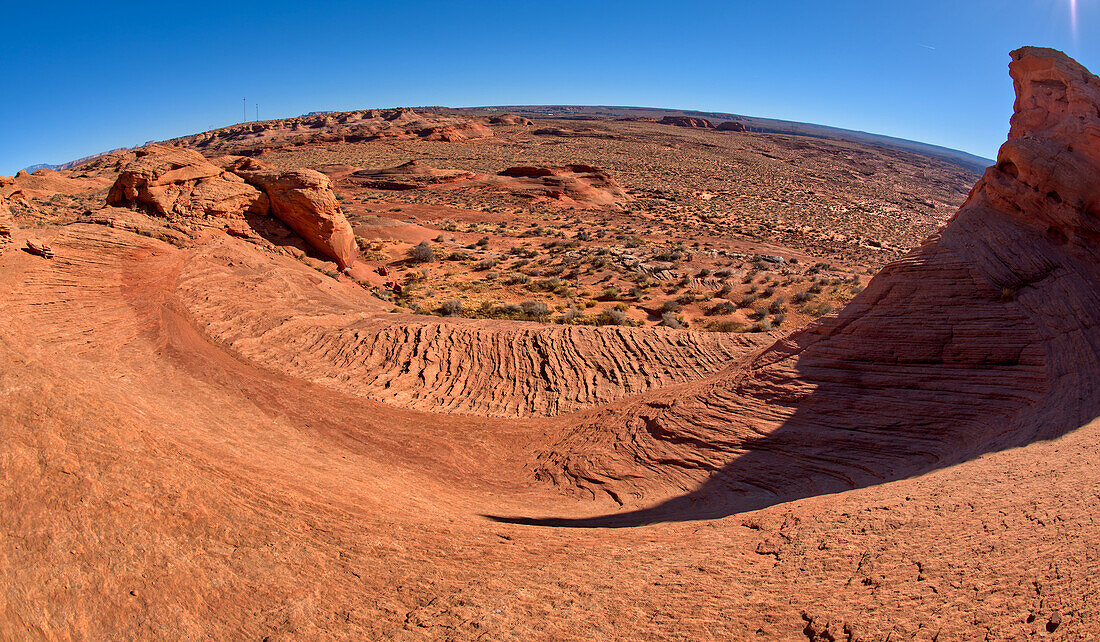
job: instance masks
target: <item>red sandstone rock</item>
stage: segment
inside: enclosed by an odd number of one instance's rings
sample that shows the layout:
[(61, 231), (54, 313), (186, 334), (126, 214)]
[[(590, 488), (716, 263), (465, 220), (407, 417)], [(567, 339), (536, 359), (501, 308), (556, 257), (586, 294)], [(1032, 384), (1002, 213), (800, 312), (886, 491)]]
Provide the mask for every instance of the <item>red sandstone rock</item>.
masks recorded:
[(682, 116), (667, 116), (658, 121), (662, 124), (691, 128), (704, 128), (708, 129), (713, 127), (712, 123), (705, 119)]
[(745, 132), (746, 130), (744, 124), (738, 121), (726, 121), (716, 126), (716, 131), (724, 131)]
[(36, 238), (30, 238), (26, 240), (26, 248), (30, 253), (47, 258), (53, 258), (53, 251), (51, 246), (46, 242)]
[(211, 163), (195, 151), (157, 145), (151, 145), (136, 152), (136, 158), (123, 167), (108, 195), (107, 204), (119, 206), (137, 205), (158, 216), (171, 218), (206, 219), (223, 219), (242, 218), (245, 213), (265, 214), (269, 206), (266, 195), (237, 176)]
[[(610, 174), (604, 170), (590, 165), (573, 164), (559, 167), (511, 167), (499, 173), (497, 180), (490, 179), (486, 181), (519, 193), (528, 193), (535, 196), (552, 200), (564, 205), (585, 208), (599, 208), (619, 206), (630, 198)], [(510, 179), (500, 182), (499, 177)]]
[(518, 126), (530, 126), (533, 124), (530, 119), (512, 114), (504, 114), (492, 117), (488, 120), (489, 124), (495, 125)]
[(272, 170), (249, 171), (241, 169), (240, 174), (250, 183), (263, 189), (270, 200), (272, 213), (285, 223), (320, 252), (334, 259), (342, 270), (353, 264), (358, 252), (353, 231), (337, 202), (328, 177), (314, 170), (299, 169), (280, 172)]
[(470, 121), (461, 123), (444, 125), (435, 125), (417, 130), (415, 130), (416, 135), (425, 140), (438, 140), (448, 142), (456, 142), (474, 139), (488, 138), (494, 136), (493, 131), (483, 124), (475, 121)]

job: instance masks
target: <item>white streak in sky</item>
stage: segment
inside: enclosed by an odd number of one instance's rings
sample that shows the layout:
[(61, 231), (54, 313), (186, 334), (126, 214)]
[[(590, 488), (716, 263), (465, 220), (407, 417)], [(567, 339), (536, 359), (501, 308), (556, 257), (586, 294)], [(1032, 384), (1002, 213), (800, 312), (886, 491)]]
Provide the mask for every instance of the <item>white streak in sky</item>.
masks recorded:
[(1071, 18), (1071, 27), (1074, 43), (1076, 46), (1078, 38), (1078, 23), (1077, 0), (1070, 0), (1069, 2)]

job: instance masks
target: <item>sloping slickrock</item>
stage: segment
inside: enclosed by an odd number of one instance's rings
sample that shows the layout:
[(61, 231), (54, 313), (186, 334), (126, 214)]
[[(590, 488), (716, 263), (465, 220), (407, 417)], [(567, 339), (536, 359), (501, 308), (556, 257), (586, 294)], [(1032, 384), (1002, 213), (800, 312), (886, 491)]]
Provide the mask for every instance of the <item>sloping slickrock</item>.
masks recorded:
[(297, 233), (318, 251), (334, 259), (342, 270), (353, 264), (358, 252), (353, 231), (342, 211), (332, 190), (329, 178), (317, 171), (306, 169), (297, 169), (285, 171), (265, 170), (250, 171), (241, 169), (237, 170), (244, 179), (265, 191), (270, 201), (272, 213)]
[[(180, 272), (177, 296), (207, 336), (254, 362), (350, 393), (401, 407), (437, 412), (513, 417), (557, 415), (715, 373), (765, 344), (766, 335), (667, 331), (662, 329), (602, 328), (472, 320), (424, 321), (422, 317), (377, 318), (364, 312), (361, 306), (323, 305), (317, 300), (293, 294), (295, 288), (272, 275), (261, 263), (252, 271), (246, 271), (247, 262), (227, 239), (224, 246), (210, 246)], [(231, 279), (253, 295), (247, 298), (208, 285)]]
[(136, 158), (122, 168), (108, 195), (107, 204), (117, 206), (139, 206), (152, 214), (167, 218), (206, 219), (242, 219), (245, 213), (266, 214), (269, 201), (263, 192), (248, 184), (238, 176), (219, 167), (208, 161), (199, 153), (191, 150), (157, 145), (151, 145), (136, 152)]
[(701, 498), (734, 511), (799, 497), (880, 482), (968, 459), (985, 452), (1056, 437), (1100, 414), (1100, 80), (1060, 52), (1026, 47), (1013, 53), (1010, 68), (1017, 95), (1008, 142), (948, 226), (901, 260), (887, 266), (847, 308), (780, 341), (752, 361), (671, 398), (654, 399), (587, 422), (541, 456), (535, 474), (587, 493), (606, 490), (620, 497), (660, 497), (691, 491), (650, 512), (681, 510)]

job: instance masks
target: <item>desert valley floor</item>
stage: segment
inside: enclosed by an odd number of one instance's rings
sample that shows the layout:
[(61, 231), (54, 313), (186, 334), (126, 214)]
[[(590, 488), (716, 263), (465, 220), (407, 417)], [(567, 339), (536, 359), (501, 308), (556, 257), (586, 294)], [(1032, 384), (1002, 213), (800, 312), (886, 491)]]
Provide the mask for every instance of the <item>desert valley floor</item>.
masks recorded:
[(238, 125), (0, 180), (0, 639), (657, 639), (928, 640), (1097, 639), (1100, 618), (1100, 80), (1058, 51), (1028, 47), (1012, 53), (1017, 98), (1009, 140), (988, 170), (951, 154), (854, 139), (764, 131), (749, 119), (721, 121), (691, 113), (586, 108), (402, 109), (331, 113)]

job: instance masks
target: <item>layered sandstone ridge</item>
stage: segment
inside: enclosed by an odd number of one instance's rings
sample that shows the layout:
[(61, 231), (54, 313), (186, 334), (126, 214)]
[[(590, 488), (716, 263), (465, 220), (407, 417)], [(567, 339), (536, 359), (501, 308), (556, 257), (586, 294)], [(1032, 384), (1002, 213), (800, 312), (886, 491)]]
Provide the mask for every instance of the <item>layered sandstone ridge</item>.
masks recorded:
[[(765, 345), (768, 336), (611, 327), (559, 326), (519, 322), (489, 322), (481, 320), (427, 320), (420, 316), (381, 315), (360, 303), (305, 295), (302, 284), (291, 283), (281, 272), (272, 272), (264, 258), (242, 254), (238, 241), (227, 239), (196, 252), (180, 270), (176, 294), (181, 305), (212, 340), (251, 362), (346, 392), (401, 407), (427, 411), (503, 417), (548, 416), (569, 412), (710, 375)], [(236, 290), (209, 286), (232, 280), (252, 294), (242, 298)]]
[(971, 458), (981, 453), (1056, 437), (1100, 415), (1100, 250), (1096, 204), (1100, 195), (1100, 81), (1062, 53), (1027, 47), (1013, 53), (1010, 69), (1018, 95), (1010, 140), (949, 225), (903, 259), (887, 266), (847, 308), (780, 341), (747, 364), (693, 386), (692, 391), (627, 405), (587, 421), (539, 457), (534, 474), (564, 486), (633, 503), (645, 498), (676, 496), (635, 518), (642, 520), (678, 511), (697, 515), (702, 503), (723, 514), (789, 499), (884, 481)]

